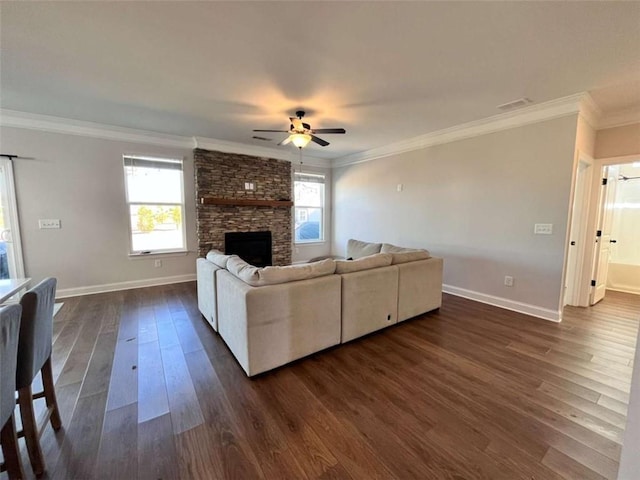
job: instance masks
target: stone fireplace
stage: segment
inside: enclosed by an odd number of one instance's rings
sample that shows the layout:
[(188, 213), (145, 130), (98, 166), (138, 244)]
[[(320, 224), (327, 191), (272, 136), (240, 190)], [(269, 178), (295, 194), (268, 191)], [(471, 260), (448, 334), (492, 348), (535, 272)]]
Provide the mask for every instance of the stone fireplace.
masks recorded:
[(287, 161), (200, 149), (194, 149), (194, 167), (195, 171), (197, 228), (199, 256), (205, 256), (207, 252), (213, 248), (226, 252), (225, 234), (236, 232), (259, 232), (270, 231), (272, 239), (272, 265), (287, 265), (291, 263), (292, 247), (292, 181), (291, 164)]

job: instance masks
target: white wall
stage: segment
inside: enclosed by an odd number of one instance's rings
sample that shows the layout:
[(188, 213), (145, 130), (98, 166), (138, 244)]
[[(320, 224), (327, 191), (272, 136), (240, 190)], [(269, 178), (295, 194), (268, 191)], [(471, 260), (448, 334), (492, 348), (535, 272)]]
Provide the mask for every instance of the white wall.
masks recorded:
[[(168, 277), (179, 279), (195, 273), (196, 244), (195, 209), (192, 151), (186, 150), (14, 128), (2, 127), (0, 131), (0, 142), (2, 153), (16, 154), (28, 158), (14, 160), (15, 182), (26, 274), (37, 281), (47, 276), (57, 276), (59, 292), (64, 294), (65, 290), (158, 279)], [(154, 258), (129, 259), (128, 216), (125, 200), (122, 156), (125, 152), (176, 157), (185, 159), (184, 170), (186, 210), (185, 215), (188, 255), (162, 257), (162, 268), (154, 268)], [(63, 227), (59, 230), (38, 230), (38, 219), (59, 218)]]
[[(423, 247), (444, 258), (444, 283), (457, 288), (533, 306), (557, 315), (559, 310), (569, 203), (576, 140), (577, 114), (556, 119), (336, 169), (333, 173), (334, 199), (334, 253), (343, 254), (348, 238), (387, 242), (410, 247)], [(553, 223), (553, 235), (533, 235), (534, 223)], [(504, 286), (504, 275), (511, 275), (516, 280), (513, 287)], [(404, 184), (404, 191), (396, 192), (397, 184)]]
[(595, 150), (595, 158), (606, 158), (640, 154), (640, 123), (627, 125), (618, 127), (614, 127), (597, 131)]

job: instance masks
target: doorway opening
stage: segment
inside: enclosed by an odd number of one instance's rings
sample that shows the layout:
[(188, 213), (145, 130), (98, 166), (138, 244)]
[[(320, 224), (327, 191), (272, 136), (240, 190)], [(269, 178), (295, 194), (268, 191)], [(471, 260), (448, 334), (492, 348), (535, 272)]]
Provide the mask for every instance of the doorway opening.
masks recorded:
[(608, 181), (603, 210), (602, 239), (603, 245), (608, 237), (608, 246), (602, 245), (600, 251), (607, 250), (607, 258), (600, 261), (596, 264), (597, 270), (594, 277), (597, 284), (601, 282), (604, 290), (602, 294), (598, 291), (597, 286), (593, 293), (590, 304), (594, 304), (601, 300), (607, 290), (612, 290), (640, 295), (640, 226), (640, 157), (636, 162), (605, 166)]
[(640, 155), (594, 160), (587, 156), (580, 154), (576, 172), (573, 203), (569, 228), (563, 301), (563, 305), (588, 307), (597, 303), (604, 298), (607, 290), (613, 290), (640, 295), (640, 244), (637, 240), (640, 236), (640, 178)]

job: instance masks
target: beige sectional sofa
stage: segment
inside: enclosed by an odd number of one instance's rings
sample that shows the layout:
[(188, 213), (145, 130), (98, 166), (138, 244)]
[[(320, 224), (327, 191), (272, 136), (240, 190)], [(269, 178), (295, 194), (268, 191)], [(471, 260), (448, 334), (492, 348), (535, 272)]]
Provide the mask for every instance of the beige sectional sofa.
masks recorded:
[(441, 307), (443, 259), (430, 256), (426, 250), (406, 249), (390, 245), (348, 240), (346, 260), (327, 259), (312, 263), (280, 267), (254, 267), (236, 256), (213, 251), (197, 260), (198, 306), (205, 319), (222, 337), (248, 376), (259, 374), (329, 347), (344, 343), (396, 323)]

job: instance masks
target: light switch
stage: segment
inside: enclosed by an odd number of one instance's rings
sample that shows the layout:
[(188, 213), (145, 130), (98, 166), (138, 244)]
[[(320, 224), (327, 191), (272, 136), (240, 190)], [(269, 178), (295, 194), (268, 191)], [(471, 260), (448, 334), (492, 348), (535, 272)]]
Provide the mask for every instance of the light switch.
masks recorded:
[(534, 234), (540, 234), (551, 235), (553, 232), (553, 224), (535, 224), (534, 227)]
[(61, 228), (61, 224), (60, 219), (39, 219), (38, 223), (39, 225), (39, 229), (59, 229)]

